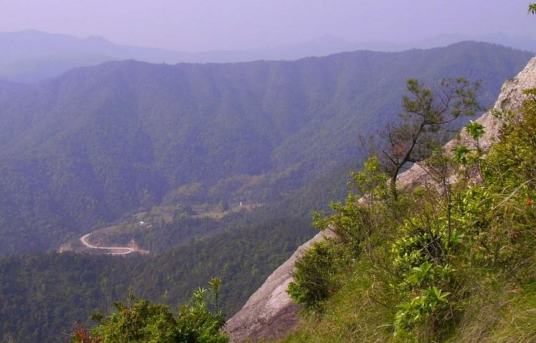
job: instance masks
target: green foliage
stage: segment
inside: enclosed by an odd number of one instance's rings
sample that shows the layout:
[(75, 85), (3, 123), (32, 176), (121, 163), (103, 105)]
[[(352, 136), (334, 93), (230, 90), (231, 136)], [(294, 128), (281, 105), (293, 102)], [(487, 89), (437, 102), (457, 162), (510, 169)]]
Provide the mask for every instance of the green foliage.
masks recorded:
[[(474, 78), (483, 79), (483, 103), (490, 103), (495, 97), (503, 80), (514, 76), (530, 58), (530, 54), (487, 44), (461, 43), (446, 48), (388, 54), (361, 52), (293, 62), (261, 62), (227, 65), (153, 65), (131, 61), (111, 63), (73, 71), (41, 85), (0, 87), (0, 143), (3, 147), (0, 153), (0, 254), (5, 255), (56, 249), (59, 245), (96, 227), (112, 223), (141, 208), (145, 209), (169, 199), (187, 206), (200, 204), (270, 203), (297, 189), (336, 166), (362, 161), (364, 156), (355, 143), (356, 135), (375, 131), (396, 117), (403, 84), (409, 74), (429, 83), (472, 69)], [(168, 227), (163, 229), (161, 242), (182, 243), (185, 238)], [(200, 186), (189, 195), (176, 191), (192, 185)], [(147, 243), (158, 246), (157, 238), (151, 236)], [(192, 232), (195, 225), (187, 225)]]
[(464, 145), (457, 145), (454, 149), (454, 153), (453, 155), (454, 161), (461, 165), (467, 165), (469, 162), (469, 158), (471, 150), (466, 146)]
[[(388, 177), (382, 170), (379, 160), (375, 155), (366, 160), (362, 169), (360, 172), (352, 174), (353, 183), (352, 188), (356, 189), (358, 193), (349, 193), (345, 201), (331, 205), (334, 214), (316, 224), (317, 229), (321, 224), (323, 228), (330, 228), (336, 233), (339, 240), (345, 244), (350, 250), (351, 254), (358, 255), (364, 249), (363, 245), (368, 243), (368, 239), (372, 236), (373, 230), (383, 219), (386, 208), (377, 205), (382, 199), (387, 207), (390, 199), (390, 193), (387, 186), (387, 181)], [(360, 200), (360, 195), (364, 195), (364, 199)], [(361, 205), (358, 203), (362, 201)]]
[(467, 132), (470, 136), (472, 138), (476, 141), (483, 137), (485, 131), (484, 130), (484, 126), (481, 124), (477, 122), (471, 121), (466, 127)]
[[(168, 306), (153, 304), (146, 300), (131, 297), (127, 305), (115, 303), (116, 311), (109, 316), (101, 320), (97, 326), (88, 333), (76, 328), (72, 341), (79, 343), (93, 342), (108, 343), (146, 343), (171, 343), (176, 342), (223, 343), (228, 342), (228, 337), (220, 331), (224, 323), (224, 317), (220, 311), (212, 312), (209, 308), (206, 289), (196, 289), (189, 303), (180, 307), (178, 316), (174, 316)], [(212, 297), (216, 298), (220, 282), (215, 278), (211, 283), (214, 293)]]
[[(171, 312), (166, 306), (152, 304), (145, 300), (141, 300), (131, 299), (132, 305), (115, 304), (116, 312), (112, 313), (109, 317), (105, 319), (93, 330), (93, 334), (97, 340), (107, 342), (173, 342), (175, 337), (175, 321)], [(74, 341), (76, 342), (76, 336)]]
[(380, 160), (377, 156), (370, 156), (364, 163), (360, 172), (354, 173), (352, 174), (354, 183), (360, 195), (366, 196), (367, 200), (374, 202), (379, 199), (384, 199), (388, 196), (387, 194), (386, 183), (389, 177), (383, 172)]
[(394, 257), (392, 262), (398, 281), (392, 284), (395, 292), (405, 295), (406, 300), (402, 301), (397, 307), (394, 335), (401, 337), (411, 337), (415, 327), (434, 324), (429, 321), (438, 321), (445, 322), (445, 310), (449, 309), (448, 297), (450, 293), (443, 290), (452, 288), (452, 279), (453, 269), (449, 262), (449, 253), (461, 241), (456, 233), (449, 238), (445, 223), (419, 222), (414, 219), (406, 221), (402, 229), (403, 233), (399, 239), (395, 241), (392, 248)]
[(410, 339), (412, 338), (411, 331), (415, 326), (427, 320), (440, 310), (447, 308), (448, 303), (447, 296), (450, 295), (434, 287), (426, 289), (419, 295), (414, 297), (409, 301), (399, 305), (399, 309), (396, 315), (395, 324), (395, 336), (401, 338)]
[(294, 273), (294, 281), (289, 284), (288, 293), (296, 303), (304, 305), (308, 309), (318, 309), (321, 302), (330, 296), (333, 292), (335, 288), (335, 283), (333, 279), (333, 275), (335, 271), (335, 262), (336, 254), (334, 250), (334, 246), (328, 242), (320, 242), (315, 244), (312, 248), (305, 252), (303, 256), (297, 261)]
[(106, 314), (113, 310), (113, 302), (126, 302), (126, 296), (130, 291), (153, 302), (167, 304), (173, 308), (187, 301), (194, 290), (201, 285), (207, 284), (213, 275), (220, 275), (225, 286), (220, 295), (223, 311), (228, 315), (235, 313), (276, 267), (285, 261), (300, 245), (314, 234), (310, 221), (310, 214), (313, 209), (325, 208), (332, 199), (343, 198), (349, 166), (342, 166), (333, 172), (313, 180), (301, 190), (288, 196), (281, 202), (261, 207), (249, 213), (229, 217), (219, 223), (219, 230), (207, 237), (171, 247), (159, 253), (146, 256), (128, 256), (124, 258), (68, 254), (45, 254), (0, 258), (0, 300), (0, 332), (16, 341), (31, 342), (52, 342), (61, 341), (58, 333), (69, 332), (74, 322), (87, 323), (90, 316), (95, 311)]
[(529, 7), (529, 13), (534, 14), (536, 14), (536, 4), (530, 4)]
[[(220, 331), (225, 323), (225, 318), (221, 312), (212, 313), (209, 309), (206, 302), (206, 295), (207, 291), (204, 289), (197, 289), (194, 293), (190, 304), (181, 306), (177, 322), (177, 337), (176, 341), (181, 342), (223, 343), (228, 342), (228, 338)], [(218, 299), (219, 282), (212, 280), (211, 285), (213, 293), (212, 298)], [(220, 306), (216, 303), (216, 309)]]
[[(326, 312), (321, 319), (305, 319), (299, 331), (287, 337), (286, 342), (374, 341), (417, 342), (507, 342), (532, 341), (536, 335), (534, 316), (529, 313), (535, 302), (536, 244), (534, 225), (536, 217), (536, 90), (527, 91), (528, 99), (520, 111), (501, 117), (504, 121), (499, 140), (485, 155), (477, 141), (485, 134), (481, 124), (469, 123), (466, 129), (474, 144), (456, 146), (451, 157), (436, 151), (422, 166), (437, 184), (431, 187), (421, 186), (403, 191), (399, 200), (378, 197), (370, 204), (366, 196), (359, 202), (352, 193), (345, 204), (335, 208), (336, 214), (321, 220), (343, 234), (360, 232), (363, 213), (370, 213), (370, 207), (381, 209), (383, 216), (374, 221), (358, 250), (352, 240), (340, 239), (338, 249), (354, 252), (339, 256), (335, 278), (346, 285), (322, 302)], [(460, 173), (457, 181), (450, 183), (449, 173)], [(373, 170), (369, 165), (364, 170), (365, 175)], [(393, 206), (404, 200), (404, 205)], [(381, 191), (386, 185), (378, 185)], [(377, 234), (383, 239), (374, 239)]]
[(337, 234), (337, 240), (317, 243), (296, 262), (294, 280), (289, 286), (288, 292), (296, 302), (305, 305), (305, 309), (318, 311), (322, 309), (322, 301), (329, 297), (339, 286), (334, 275), (340, 271), (338, 261), (359, 256), (371, 244), (370, 240), (372, 236), (379, 237), (382, 230), (372, 230), (386, 221), (385, 208), (375, 205), (380, 200), (387, 200), (391, 198), (386, 182), (388, 177), (382, 170), (378, 159), (374, 156), (365, 161), (363, 168), (360, 172), (352, 174), (352, 189), (356, 189), (361, 194), (368, 194), (361, 204), (357, 195), (353, 193), (349, 193), (345, 201), (331, 204), (334, 214), (327, 217), (323, 217), (317, 213), (314, 220), (316, 228), (331, 229)]
[[(343, 198), (337, 189), (343, 189), (348, 169), (358, 166), (364, 157), (355, 144), (356, 132), (372, 132), (392, 118), (379, 115), (385, 113), (395, 114), (407, 75), (412, 74), (428, 83), (472, 69), (474, 78), (483, 80), (483, 103), (492, 103), (504, 79), (514, 76), (532, 55), (485, 44), (461, 43), (446, 48), (384, 55), (366, 52), (295, 62), (262, 62), (238, 66), (155, 66), (133, 62), (115, 63), (79, 70), (40, 85), (0, 87), (0, 116), (2, 120), (0, 170), (0, 255), (54, 249), (69, 238), (77, 238), (92, 227), (107, 224), (130, 212), (169, 200), (186, 205), (256, 199), (266, 204), (250, 214), (231, 216), (215, 227), (198, 221), (188, 222), (184, 230), (178, 225), (167, 226), (145, 235), (145, 243), (159, 251), (153, 256), (118, 258), (47, 253), (0, 258), (0, 331), (3, 337), (26, 342), (54, 342), (77, 321), (85, 323), (92, 312), (110, 313), (113, 302), (124, 302), (129, 289), (150, 301), (169, 304), (173, 308), (186, 301), (194, 289), (209, 282), (211, 275), (220, 275), (226, 286), (220, 294), (225, 313), (233, 314), (272, 271), (313, 234), (309, 218), (311, 209), (323, 209), (329, 200)], [(371, 200), (336, 220), (359, 217), (336, 229), (347, 234), (349, 245), (340, 249), (344, 261), (354, 259), (368, 266), (371, 278), (355, 280), (369, 296), (359, 305), (381, 318), (395, 313), (371, 306), (377, 302), (396, 305), (402, 301), (381, 280), (391, 279), (390, 247), (380, 243), (393, 241), (402, 216), (413, 212), (413, 194), (401, 194), (398, 201), (385, 200), (383, 190), (377, 192), (378, 201)], [(372, 175), (360, 183), (366, 193), (386, 175)], [(188, 194), (175, 195), (183, 185), (200, 185)], [(352, 293), (334, 274), (336, 288)]]
[[(439, 90), (434, 91), (417, 80), (412, 79), (407, 82), (407, 90), (409, 94), (403, 97), (403, 105), (402, 122), (398, 125), (389, 124), (386, 130), (387, 146), (382, 152), (384, 168), (390, 176), (391, 182), (391, 190), (393, 197), (397, 198), (398, 194), (396, 185), (399, 173), (409, 164), (421, 162), (430, 156), (439, 149), (448, 137), (445, 133), (456, 119), (462, 116), (471, 116), (481, 109), (476, 96), (480, 87), (480, 82), (472, 83), (462, 78), (456, 79), (445, 79), (441, 81)], [(478, 130), (473, 124), (471, 130)]]

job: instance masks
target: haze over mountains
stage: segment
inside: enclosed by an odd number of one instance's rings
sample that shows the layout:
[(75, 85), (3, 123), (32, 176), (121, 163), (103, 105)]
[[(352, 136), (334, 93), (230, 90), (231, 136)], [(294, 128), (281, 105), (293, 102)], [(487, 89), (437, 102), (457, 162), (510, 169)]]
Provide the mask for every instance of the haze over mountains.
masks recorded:
[[(358, 135), (372, 133), (396, 118), (406, 79), (413, 77), (432, 83), (442, 78), (463, 76), (483, 81), (482, 102), (488, 105), (496, 95), (503, 80), (512, 76), (526, 63), (531, 54), (485, 43), (461, 43), (443, 48), (395, 53), (355, 52), (289, 62), (255, 62), (232, 64), (195, 64), (161, 65), (130, 61), (105, 63), (99, 66), (77, 69), (57, 78), (34, 85), (0, 88), (0, 143), (4, 147), (0, 153), (0, 252), (7, 254), (55, 249), (64, 241), (137, 210), (159, 204), (166, 197), (189, 205), (225, 202), (270, 203), (338, 165), (359, 160), (363, 153), (358, 144)], [(184, 186), (193, 191), (183, 194)]]
[[(280, 262), (311, 235), (310, 211), (324, 208), (329, 200), (340, 198), (350, 169), (360, 165), (366, 151), (359, 144), (359, 135), (372, 134), (397, 118), (407, 78), (416, 78), (433, 85), (443, 78), (462, 76), (482, 81), (481, 104), (490, 106), (504, 80), (517, 74), (533, 54), (493, 44), (464, 42), (440, 48), (394, 52), (356, 51), (290, 61), (265, 61), (168, 65), (160, 62), (192, 57), (175, 52), (118, 46), (98, 38), (82, 40), (27, 31), (13, 40), (0, 36), (0, 43), (11, 47), (0, 59), (8, 71), (20, 73), (0, 81), (0, 256), (0, 262), (0, 340), (12, 337), (30, 342), (58, 341), (58, 332), (67, 332), (74, 321), (86, 321), (96, 308), (106, 313), (114, 301), (123, 299), (129, 290), (154, 300), (175, 305), (185, 300), (191, 291), (218, 274), (226, 285), (221, 296), (226, 310), (233, 313)], [(171, 220), (146, 230), (119, 232), (125, 241), (135, 238), (141, 247), (152, 251), (149, 256), (114, 257), (51, 253), (61, 245), (94, 230), (129, 219), (140, 212), (149, 213), (169, 207), (173, 209)], [(308, 46), (271, 53), (280, 57), (314, 53), (319, 45), (330, 51), (346, 44), (317, 43), (315, 50)], [(208, 212), (216, 207), (224, 209), (212, 217), (198, 217), (191, 208), (204, 208)], [(48, 78), (36, 83), (18, 83), (11, 80), (34, 80)], [(111, 59), (143, 59), (156, 63), (129, 60), (106, 62)], [(14, 60), (28, 68), (23, 71), (12, 66)], [(231, 211), (243, 203), (249, 211)], [(58, 56), (42, 55), (53, 50)]]
[[(108, 342), (117, 343), (173, 342), (212, 343), (256, 341), (281, 337), (281, 342), (461, 342), (532, 341), (536, 334), (536, 242), (533, 225), (536, 220), (536, 41), (536, 0), (413, 0), (403, 3), (393, 0), (226, 0), (95, 0), (89, 1), (21, 0), (0, 3), (0, 343)], [(300, 249), (316, 238), (318, 244)]]
[(125, 60), (129, 59), (153, 63), (223, 63), (262, 60), (292, 60), (312, 56), (324, 56), (340, 52), (362, 50), (385, 51), (400, 51), (416, 48), (432, 48), (469, 40), (488, 42), (528, 51), (536, 51), (536, 41), (525, 37), (519, 37), (497, 33), (478, 36), (451, 34), (437, 36), (424, 40), (405, 42), (354, 42), (328, 35), (302, 43), (247, 50), (219, 50), (199, 52), (190, 52), (129, 46), (113, 43), (101, 37), (79, 38), (62, 34), (55, 34), (32, 30), (0, 33), (0, 79), (22, 82), (31, 82), (57, 76), (75, 67), (95, 65), (108, 61)]

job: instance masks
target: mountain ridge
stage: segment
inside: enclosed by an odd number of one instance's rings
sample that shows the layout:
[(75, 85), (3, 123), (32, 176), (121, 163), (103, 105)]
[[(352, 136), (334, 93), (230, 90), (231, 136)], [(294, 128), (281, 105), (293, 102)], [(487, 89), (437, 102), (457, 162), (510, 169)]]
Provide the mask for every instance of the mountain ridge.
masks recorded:
[(46, 234), (51, 243), (41, 248), (55, 249), (61, 242), (56, 237), (84, 233), (93, 227), (107, 223), (139, 208), (158, 203), (167, 193), (178, 187), (199, 182), (205, 187), (200, 196), (215, 201), (260, 203), (276, 199), (279, 195), (303, 184), (312, 175), (320, 175), (342, 161), (359, 158), (362, 153), (356, 143), (359, 134), (376, 130), (396, 116), (405, 80), (415, 76), (429, 83), (445, 77), (465, 75), (469, 78), (485, 80), (482, 101), (491, 102), (504, 78), (514, 74), (529, 58), (529, 54), (484, 43), (463, 43), (445, 48), (391, 53), (356, 52), (290, 62), (253, 62), (234, 64), (198, 64), (158, 65), (139, 62), (111, 62), (95, 67), (80, 68), (55, 79), (0, 93), (1, 144), (5, 147), (0, 154), (0, 194), (8, 224), (1, 231), (18, 227), (33, 233), (52, 217), (54, 235)]
[(343, 52), (363, 50), (397, 52), (418, 48), (427, 49), (449, 45), (461, 41), (471, 40), (488, 42), (523, 50), (535, 50), (536, 46), (525, 39), (503, 35), (491, 35), (483, 37), (471, 37), (460, 35), (445, 35), (431, 38), (427, 40), (397, 44), (392, 43), (370, 42), (353, 43), (339, 38), (327, 35), (310, 41), (288, 45), (240, 51), (228, 50), (218, 50), (195, 52), (180, 51), (151, 47), (139, 47), (114, 43), (100, 36), (92, 36), (81, 38), (64, 34), (49, 33), (36, 30), (24, 30), (12, 32), (0, 32), (0, 48), (5, 52), (0, 58), (0, 79), (5, 79), (22, 82), (34, 82), (57, 76), (71, 69), (83, 66), (93, 66), (107, 61), (132, 59), (154, 63), (237, 63), (249, 61), (288, 61), (300, 59), (310, 56), (326, 56)]

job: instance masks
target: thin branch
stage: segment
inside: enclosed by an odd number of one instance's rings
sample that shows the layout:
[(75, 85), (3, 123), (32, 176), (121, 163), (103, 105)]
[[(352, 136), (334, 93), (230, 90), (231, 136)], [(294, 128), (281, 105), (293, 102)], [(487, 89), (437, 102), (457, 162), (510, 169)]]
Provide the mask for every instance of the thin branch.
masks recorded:
[(495, 210), (501, 206), (509, 200), (524, 186), (536, 180), (536, 176), (535, 178), (529, 180), (525, 182), (519, 186), (504, 199), (496, 206), (491, 209), (491, 212), (495, 211)]

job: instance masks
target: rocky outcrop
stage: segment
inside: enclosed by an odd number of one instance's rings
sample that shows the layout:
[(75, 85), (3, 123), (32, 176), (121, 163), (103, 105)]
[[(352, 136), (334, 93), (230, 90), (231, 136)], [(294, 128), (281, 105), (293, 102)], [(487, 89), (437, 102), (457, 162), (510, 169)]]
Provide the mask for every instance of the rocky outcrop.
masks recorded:
[[(299, 307), (293, 303), (286, 291), (289, 283), (293, 280), (292, 274), (296, 260), (316, 242), (326, 239), (327, 235), (332, 235), (329, 230), (320, 233), (300, 247), (289, 259), (270, 275), (263, 285), (253, 294), (241, 310), (226, 323), (226, 331), (230, 334), (232, 342), (257, 341), (264, 339), (281, 337), (297, 324)], [(480, 117), (477, 121), (484, 125), (486, 132), (480, 143), (483, 149), (487, 149), (497, 140), (501, 123), (493, 114), (493, 110), (512, 110), (520, 107), (525, 97), (523, 90), (536, 87), (536, 57), (528, 63), (524, 70), (515, 78), (506, 82), (503, 86), (494, 108)], [(427, 182), (428, 175), (424, 169), (418, 165), (414, 165), (407, 171), (400, 175), (399, 182), (404, 187)], [(445, 148), (453, 147), (459, 139), (469, 141), (466, 134), (463, 130), (458, 139), (447, 144)]]
[(323, 240), (334, 234), (330, 231), (326, 230), (319, 233), (310, 240), (298, 248), (294, 254), (271, 274), (264, 283), (249, 299), (240, 311), (227, 321), (225, 329), (231, 337), (231, 342), (256, 341), (260, 339), (279, 338), (296, 325), (298, 319), (298, 315), (299, 306), (293, 303), (287, 292), (288, 285), (293, 280), (292, 273), (296, 262), (302, 255), (306, 251), (316, 242)]
[[(485, 129), (485, 133), (480, 142), (481, 148), (485, 151), (498, 139), (499, 131), (501, 124), (500, 120), (492, 113), (496, 111), (507, 111), (519, 108), (523, 103), (526, 98), (524, 90), (536, 87), (536, 58), (532, 58), (527, 65), (514, 79), (506, 81), (502, 87), (500, 94), (493, 108), (476, 120), (483, 125)], [(428, 175), (424, 169), (419, 165), (415, 164), (407, 171), (399, 176), (399, 184), (403, 187), (407, 187), (416, 184), (422, 184), (428, 181)], [(461, 142), (468, 145), (472, 144), (465, 130), (461, 130), (460, 136), (446, 144), (445, 148), (449, 150)]]

